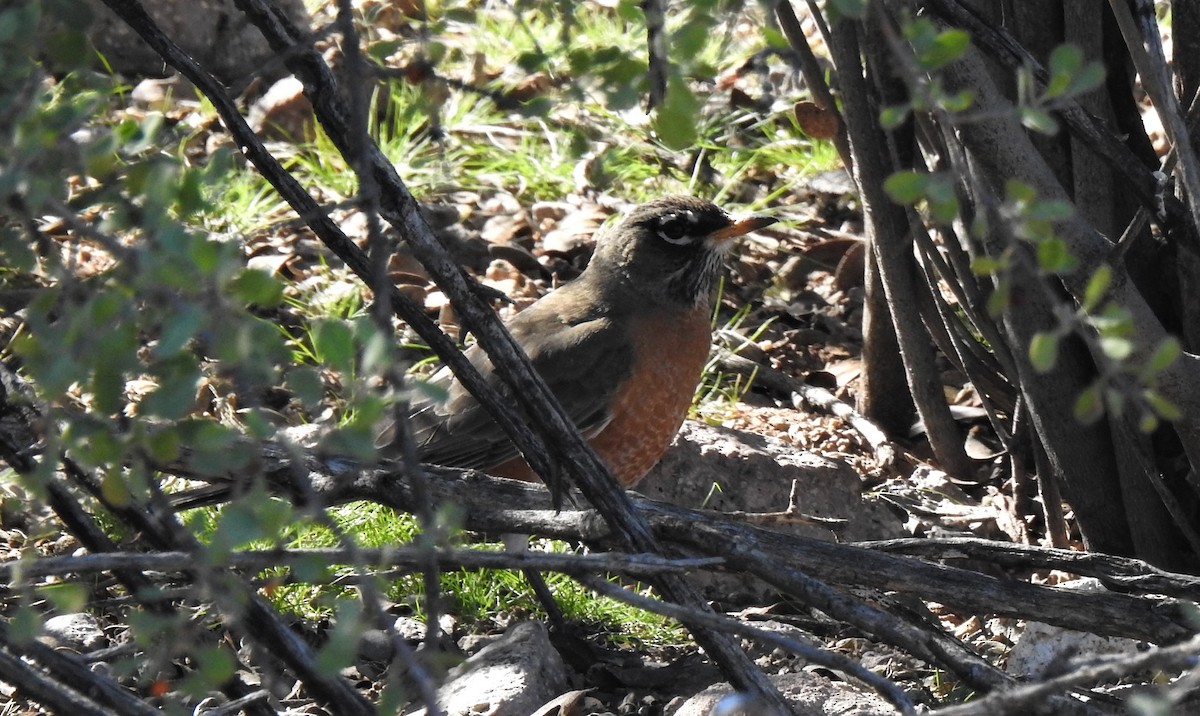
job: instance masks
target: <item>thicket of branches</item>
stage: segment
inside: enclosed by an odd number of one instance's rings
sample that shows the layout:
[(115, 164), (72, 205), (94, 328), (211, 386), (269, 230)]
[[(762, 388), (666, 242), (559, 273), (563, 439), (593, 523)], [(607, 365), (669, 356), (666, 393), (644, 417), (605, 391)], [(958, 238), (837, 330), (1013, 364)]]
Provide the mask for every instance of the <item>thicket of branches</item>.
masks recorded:
[[(1196, 525), (1197, 473), (1196, 324), (1188, 287), (1195, 285), (1198, 176), (1193, 130), (1196, 118), (1195, 35), (1176, 34), (1173, 65), (1166, 62), (1152, 2), (1111, 2), (1102, 12), (1065, 5), (1007, 8), (984, 3), (928, 2), (920, 19), (905, 26), (873, 4), (862, 24), (833, 23), (831, 41), (850, 143), (873, 246), (866, 344), (865, 412), (895, 429), (907, 418), (899, 395), (911, 395), (939, 462), (950, 471), (970, 471), (961, 440), (933, 374), (935, 350), (970, 376), (1005, 447), (1018, 501), (1034, 475), (1053, 543), (1064, 544), (1059, 504), (1069, 502), (1090, 549), (1141, 557), (1160, 565), (1194, 571), (1200, 548)], [(1141, 92), (1160, 118), (1168, 153), (1159, 161), (1141, 117)], [(1171, 6), (1173, 22), (1187, 28), (1193, 9)]]
[[(866, 373), (860, 409), (890, 430), (906, 429), (915, 409), (939, 465), (953, 474), (974, 471), (933, 370), (939, 354), (971, 378), (1004, 445), (1018, 500), (1040, 494), (1047, 532), (1061, 546), (1064, 498), (1096, 555), (980, 542), (831, 545), (633, 499), (622, 493), (564, 416), (474, 286), (435, 239), (400, 177), (366, 132), (366, 98), (360, 86), (341, 87), (311, 41), (265, 0), (238, 0), (289, 70), (302, 80), (324, 131), (358, 174), (358, 204), (372, 220), (369, 250), (360, 250), (252, 133), (226, 89), (158, 30), (137, 0), (104, 1), (211, 102), (242, 153), (329, 248), (373, 290), (378, 311), (339, 336), (361, 348), (358, 368), (395, 392), (404, 385), (392, 355), (391, 313), (406, 321), (498, 416), (535, 469), (578, 488), (589, 508), (560, 511), (544, 489), (416, 464), (371, 464), (363, 450), (381, 413), (404, 405), (387, 389), (361, 399), (358, 412), (317, 455), (277, 441), (259, 397), (281, 384), (300, 392), (307, 374), (292, 364), (278, 332), (246, 308), (279, 301), (278, 283), (245, 267), (239, 246), (210, 240), (178, 220), (201, 202), (199, 187), (223, 178), (222, 161), (191, 168), (151, 150), (152, 127), (134, 122), (94, 127), (98, 90), (83, 71), (48, 78), (37, 2), (0, 9), (1, 104), (5, 341), (0, 387), (0, 455), (12, 470), (28, 529), (67, 529), (90, 555), (11, 562), (0, 641), (0, 677), (51, 708), (150, 714), (152, 700), (215, 690), (253, 713), (271, 713), (270, 701), (236, 667), (287, 672), (332, 713), (371, 713), (415, 697), (432, 705), (436, 680), (398, 637), (386, 703), (373, 705), (338, 674), (337, 649), (314, 650), (257, 591), (264, 565), (298, 565), (312, 553), (230, 549), (300, 516), (323, 523), (326, 507), (366, 498), (419, 516), (423, 537), (395, 553), (363, 550), (345, 533), (339, 549), (315, 557), (361, 571), (359, 617), (341, 622), (329, 643), (350, 642), (368, 625), (388, 629), (371, 570), (393, 564), (426, 573), (428, 622), (436, 625), (438, 570), (499, 565), (568, 572), (588, 586), (680, 619), (734, 684), (778, 709), (782, 699), (731, 635), (777, 643), (872, 686), (906, 713), (914, 708), (906, 690), (843, 657), (759, 631), (712, 613), (682, 573), (710, 561), (669, 560), (666, 556), (710, 557), (767, 581), (792, 598), (949, 672), (986, 696), (947, 711), (976, 714), (1046, 703), (1058, 712), (1099, 712), (1102, 707), (1062, 695), (1104, 679), (1190, 664), (1197, 647), (1187, 602), (1200, 596), (1195, 579), (1147, 565), (1193, 570), (1200, 545), (1195, 535), (1198, 329), (1187, 291), (1194, 283), (1200, 173), (1189, 133), (1200, 74), (1184, 47), (1200, 34), (1177, 32), (1174, 64), (1166, 65), (1151, 4), (1113, 0), (1102, 14), (1067, 3), (994, 6), (951, 1), (810, 4), (832, 55), (834, 73), (824, 74), (787, 2), (773, 8), (817, 103), (840, 113), (838, 145), (860, 188), (869, 239)], [(955, 639), (920, 621), (847, 596), (860, 585), (913, 594), (967, 613), (1001, 614), (1155, 642), (1161, 648), (1022, 686)], [(450, 339), (386, 279), (388, 248), (379, 219), (399, 232), (514, 389), (529, 425), (487, 389)], [(32, 638), (47, 608), (96, 607), (140, 615), (132, 677), (96, 671)], [(447, 547), (442, 503), (458, 504), (465, 529), (526, 532), (583, 540), (614, 552), (589, 558), (484, 555)], [(646, 2), (650, 95), (669, 124), (690, 107), (677, 65), (662, 48), (662, 3)], [(211, 543), (201, 543), (162, 485), (177, 477), (213, 484), (220, 499), (255, 485), (222, 515)], [(1111, 592), (1074, 594), (939, 564), (951, 554), (1023, 569), (1057, 569), (1099, 577)], [(51, 219), (71, 242), (103, 247), (114, 262), (103, 274), (82, 279), (48, 233)], [(192, 418), (197, 383), (233, 385), (242, 403), (227, 423)], [(1141, 87), (1163, 121), (1169, 153), (1160, 165), (1138, 114)], [(366, 76), (348, 1), (336, 25), (351, 78)], [(664, 599), (653, 603), (594, 576), (609, 571), (647, 579)], [(155, 384), (132, 415), (124, 415), (126, 381), (144, 374)], [(60, 63), (79, 58), (71, 18), (51, 50)], [(1172, 20), (1195, 24), (1194, 9), (1180, 2)], [(165, 662), (178, 666), (180, 680), (162, 681)], [(225, 636), (249, 647), (235, 654)]]

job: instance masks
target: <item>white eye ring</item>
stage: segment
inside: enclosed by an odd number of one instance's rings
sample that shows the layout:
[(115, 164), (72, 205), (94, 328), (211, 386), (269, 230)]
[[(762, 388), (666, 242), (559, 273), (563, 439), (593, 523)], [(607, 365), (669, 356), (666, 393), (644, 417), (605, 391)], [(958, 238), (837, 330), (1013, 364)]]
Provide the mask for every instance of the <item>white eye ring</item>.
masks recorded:
[(675, 237), (668, 236), (664, 231), (657, 231), (658, 236), (668, 243), (675, 245), (683, 245), (688, 243), (692, 240), (687, 234)]
[[(668, 243), (675, 245), (683, 245), (691, 242), (692, 237), (685, 233), (679, 236), (673, 237), (669, 236), (664, 230), (657, 231), (658, 236)], [(665, 218), (670, 221), (683, 221), (690, 224), (694, 224), (696, 219), (694, 212), (689, 210), (672, 214)]]

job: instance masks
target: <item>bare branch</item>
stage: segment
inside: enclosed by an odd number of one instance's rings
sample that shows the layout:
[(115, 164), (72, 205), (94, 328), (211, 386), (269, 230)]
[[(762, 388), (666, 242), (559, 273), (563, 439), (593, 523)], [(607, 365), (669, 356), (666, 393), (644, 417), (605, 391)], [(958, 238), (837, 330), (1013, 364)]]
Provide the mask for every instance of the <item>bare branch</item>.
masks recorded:
[[(431, 551), (439, 569), (532, 569), (570, 573), (616, 571), (634, 577), (647, 577), (668, 572), (680, 572), (692, 569), (723, 566), (724, 560), (718, 557), (682, 559), (669, 559), (654, 555), (631, 555), (596, 553), (584, 555), (531, 552), (501, 552), (461, 549), (440, 549)], [(253, 572), (318, 561), (326, 565), (371, 565), (420, 570), (429, 550), (410, 547), (348, 549), (334, 548), (251, 550), (234, 552), (221, 562), (222, 567)], [(172, 551), (149, 553), (106, 553), (76, 556), (43, 557), (29, 563), (0, 563), (0, 577), (11, 582), (19, 576), (26, 579), (132, 569), (150, 572), (188, 572), (196, 569), (195, 556), (187, 552)]]
[(688, 620), (703, 621), (712, 628), (735, 634), (790, 651), (813, 663), (840, 670), (877, 691), (905, 714), (916, 714), (915, 707), (902, 687), (870, 671), (857, 662), (841, 654), (812, 646), (777, 633), (755, 628), (732, 618), (707, 612), (699, 612), (641, 595), (595, 577), (588, 576), (577, 578), (581, 583), (603, 595), (632, 605), (650, 612), (660, 614), (681, 621)]
[(1160, 594), (1200, 602), (1200, 577), (1164, 571), (1141, 560), (1099, 553), (1050, 548), (961, 537), (938, 538), (903, 539), (858, 543), (861, 547), (889, 552), (916, 555), (937, 559), (965, 559), (983, 560), (1007, 567), (1053, 569), (1098, 578), (1108, 589), (1149, 594)]
[(1016, 687), (1010, 690), (998, 692), (962, 705), (942, 709), (937, 712), (949, 716), (987, 716), (1017, 713), (1035, 704), (1042, 703), (1048, 695), (1060, 693), (1079, 685), (1096, 683), (1121, 677), (1148, 669), (1195, 668), (1197, 664), (1197, 655), (1200, 651), (1200, 637), (1194, 637), (1188, 641), (1168, 647), (1153, 648), (1146, 652), (1133, 655), (1099, 659), (1093, 663), (1066, 674), (1037, 683)]

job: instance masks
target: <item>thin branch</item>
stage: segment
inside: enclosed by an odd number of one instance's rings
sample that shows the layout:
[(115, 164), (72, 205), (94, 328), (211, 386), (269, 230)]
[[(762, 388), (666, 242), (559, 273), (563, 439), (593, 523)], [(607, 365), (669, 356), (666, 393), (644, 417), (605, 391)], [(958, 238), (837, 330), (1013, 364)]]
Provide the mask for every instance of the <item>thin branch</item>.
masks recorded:
[(892, 553), (915, 555), (935, 559), (968, 559), (986, 561), (1006, 567), (1038, 569), (1053, 569), (1096, 578), (1110, 590), (1164, 595), (1200, 602), (1200, 577), (1164, 571), (1141, 560), (1092, 552), (1083, 552), (962, 537), (938, 538), (902, 539), (855, 543), (860, 547)]
[(1128, 0), (1108, 0), (1141, 80), (1142, 85), (1148, 94), (1179, 160), (1179, 171), (1190, 211), (1193, 226), (1200, 227), (1200, 163), (1193, 149), (1189, 133), (1171, 84), (1158, 30), (1153, 3), (1148, 0), (1133, 0), (1138, 16), (1136, 22), (1131, 12)]
[(105, 707), (62, 682), (45, 674), (9, 651), (4, 645), (0, 644), (0, 681), (18, 686), (24, 695), (58, 713), (94, 714), (98, 716), (117, 716), (118, 712)]
[[(1100, 157), (1116, 173), (1125, 179), (1125, 184), (1160, 224), (1166, 223), (1166, 217), (1180, 218), (1187, 212), (1177, 200), (1164, 207), (1158, 181), (1153, 177), (1153, 168), (1147, 166), (1114, 134), (1073, 99), (1058, 101), (1056, 109), (1071, 132)], [(1044, 87), (1049, 75), (1036, 58), (1003, 28), (998, 28), (987, 22), (957, 0), (925, 0), (925, 4), (945, 21), (970, 32), (973, 41), (1009, 70), (1015, 71), (1028, 66)]]
[[(57, 681), (59, 686), (112, 709), (117, 713), (133, 716), (152, 716), (160, 711), (148, 705), (136, 694), (118, 684), (110, 673), (92, 670), (83, 659), (66, 651), (57, 649), (37, 640), (31, 640), (14, 643), (11, 637), (8, 626), (0, 628), (0, 649), (40, 667), (39, 676), (48, 675)], [(12, 680), (3, 675), (0, 680), (25, 688), (26, 682), (19, 680)], [(59, 708), (60, 713), (67, 712)], [(0, 667), (0, 671), (8, 670)]]
[[(975, 93), (976, 106), (988, 111), (989, 117), (978, 116), (969, 122), (953, 116), (955, 133), (970, 152), (978, 168), (997, 186), (1009, 179), (1017, 179), (1033, 187), (1041, 199), (1068, 202), (1066, 192), (1033, 146), (1025, 131), (1014, 118), (1011, 102), (1000, 93), (978, 52), (968, 49), (959, 60), (947, 66), (942, 75), (948, 92), (969, 89)], [(1200, 356), (1186, 351), (1159, 376), (1158, 391), (1182, 410), (1185, 417), (1174, 423), (1192, 466), (1200, 465), (1200, 417), (1200, 382)], [(1098, 267), (1108, 261), (1113, 244), (1077, 214), (1057, 225), (1058, 233), (1080, 265), (1078, 269), (1060, 277), (1063, 284), (1077, 300), (1082, 301), (1088, 281)], [(1164, 326), (1131, 280), (1114, 280), (1110, 290), (1110, 300), (1129, 311), (1134, 332), (1135, 353), (1129, 359), (1132, 364), (1147, 361), (1151, 353), (1167, 336)]]
[[(1187, 637), (1192, 633), (1185, 610), (1176, 600), (1108, 593), (1081, 593), (978, 574), (972, 571), (901, 558), (866, 549), (771, 531), (720, 518), (708, 513), (637, 497), (636, 506), (661, 539), (701, 554), (731, 558), (734, 565), (745, 564), (731, 551), (740, 544), (765, 551), (777, 565), (793, 565), (829, 583), (850, 587), (873, 587), (916, 594), (964, 613), (1030, 617), (1068, 628), (1165, 643)], [(429, 466), (430, 488), (435, 502), (456, 505), (462, 512), (464, 528), (495, 533), (516, 532), (608, 544), (615, 535), (595, 511), (556, 511), (544, 486), (492, 477), (476, 471)], [(309, 455), (304, 466), (314, 483), (313, 493), (326, 504), (340, 504), (356, 500), (368, 500), (409, 512), (415, 504), (404, 475), (335, 461), (326, 464)], [(260, 457), (269, 489), (288, 497), (294, 492), (288, 476), (292, 468), (266, 449)]]
[[(968, 477), (973, 467), (964, 450), (961, 433), (951, 416), (935, 368), (935, 354), (919, 314), (913, 268), (915, 264), (910, 242), (904, 229), (908, 224), (905, 212), (888, 198), (883, 189), (883, 180), (899, 167), (890, 165), (885, 139), (880, 130), (870, 100), (871, 93), (864, 78), (859, 53), (858, 24), (847, 20), (833, 26), (831, 49), (838, 69), (848, 131), (858, 162), (855, 169), (869, 235), (869, 246), (874, 255), (899, 345), (909, 389), (937, 461), (947, 473)], [(879, 72), (879, 67), (871, 67), (872, 72)]]
[(1033, 684), (1021, 686), (973, 700), (965, 704), (939, 710), (938, 715), (955, 716), (1001, 716), (1007, 714), (1020, 713), (1037, 704), (1043, 703), (1047, 696), (1061, 693), (1080, 685), (1097, 683), (1152, 669), (1186, 668), (1195, 669), (1200, 662), (1200, 635), (1185, 642), (1167, 647), (1156, 648), (1134, 655), (1098, 659), (1093, 663), (1063, 675)]
[[(549, 454), (559, 459), (556, 466), (572, 476), (584, 495), (614, 527), (625, 545), (637, 551), (659, 552), (655, 539), (609, 471), (579, 433), (530, 362), (492, 310), (477, 297), (465, 275), (432, 234), (391, 161), (374, 145), (368, 149), (382, 193), (382, 215), (406, 237), (414, 253), (453, 303), (491, 361), (496, 372), (511, 388), (514, 398), (546, 435)], [(338, 82), (320, 54), (310, 49), (287, 64), (305, 82), (306, 92), (324, 129), (341, 151), (347, 151), (345, 117), (339, 102)], [(697, 627), (692, 634), (733, 682), (760, 693), (780, 711), (786, 709), (782, 696), (740, 648), (725, 636)], [(302, 38), (286, 17), (260, 0), (237, 0), (239, 6), (250, 18), (277, 51), (287, 49)], [(703, 608), (706, 603), (694, 588), (677, 575), (663, 574), (655, 583), (664, 594), (682, 604)], [(547, 483), (555, 486), (559, 471), (552, 470), (546, 454), (522, 453)]]
[(648, 105), (650, 109), (661, 107), (665, 99), (668, 90), (669, 62), (666, 45), (665, 11), (664, 0), (640, 0), (646, 23), (648, 56), (648, 66), (647, 70), (649, 90)]
[[(846, 124), (839, 111), (832, 93), (825, 81), (824, 72), (808, 43), (790, 0), (779, 0), (775, 6), (775, 13), (789, 45), (798, 56), (805, 83), (817, 104), (823, 109), (837, 116), (838, 126), (836, 135), (832, 138), (844, 167), (853, 176), (854, 159), (847, 136)], [(819, 12), (815, 17), (820, 18)]]
[(870, 671), (857, 662), (841, 654), (807, 644), (779, 633), (756, 628), (730, 617), (709, 612), (700, 612), (641, 595), (602, 579), (592, 576), (581, 576), (576, 579), (585, 586), (605, 596), (632, 605), (649, 612), (658, 614), (682, 621), (703, 621), (711, 628), (734, 634), (789, 651), (813, 663), (842, 671), (878, 692), (904, 714), (916, 714), (915, 707), (901, 686)]
[[(699, 568), (723, 566), (725, 561), (720, 557), (669, 559), (656, 555), (627, 555), (616, 553), (594, 553), (585, 555), (526, 552), (521, 553), (460, 549), (440, 549), (432, 551), (439, 569), (534, 569), (567, 573), (594, 572), (616, 572), (639, 578)], [(372, 565), (384, 567), (401, 567), (414, 570), (422, 568), (428, 550), (410, 547), (393, 548), (330, 548), (251, 550), (233, 552), (220, 562), (223, 567), (252, 572), (316, 562), (326, 565)], [(63, 576), (129, 569), (158, 572), (188, 572), (196, 568), (195, 555), (188, 552), (170, 551), (150, 553), (105, 553), (75, 556), (44, 557), (25, 563), (0, 562), (0, 578), (11, 582), (19, 576), (25, 579)]]
[[(536, 450), (539, 442), (513, 418), (513, 412), (501, 403), (456, 348), (442, 356), (465, 385), (507, 430), (527, 460), (543, 478), (553, 482), (560, 467), (573, 477), (587, 497), (616, 528), (624, 543), (636, 551), (655, 552), (660, 551), (647, 525), (639, 517), (607, 468), (586, 443), (494, 312), (479, 298), (465, 274), (432, 233), (391, 161), (372, 143), (364, 147), (381, 192), (381, 214), (407, 238), (410, 247), (460, 313), (493, 363), (497, 374), (511, 387), (516, 399), (549, 439), (549, 450)], [(285, 64), (302, 80), (319, 121), (341, 152), (353, 157), (346, 117), (338, 84), (324, 59), (311, 46), (297, 51), (304, 38), (283, 13), (261, 0), (238, 0), (238, 4), (277, 52), (296, 51)], [(157, 52), (211, 98), (241, 149), (258, 160), (274, 164), (215, 80), (160, 31), (136, 0), (105, 0)], [(697, 627), (692, 634), (735, 684), (762, 694), (780, 713), (787, 709), (782, 696), (740, 648), (725, 636)], [(704, 608), (705, 602), (694, 588), (679, 576), (664, 574), (656, 582), (663, 593), (682, 604)], [(290, 201), (311, 201), (301, 189), (286, 197)], [(356, 266), (355, 271), (370, 277), (369, 266)]]
[[(252, 589), (224, 573), (217, 575), (194, 569), (192, 575), (201, 582), (208, 576), (218, 583), (209, 585), (210, 592), (228, 617), (235, 634), (246, 637), (287, 664), (314, 694), (323, 701), (338, 704), (344, 713), (368, 715), (374, 713), (370, 704), (342, 678), (324, 674), (316, 665), (315, 654)], [(99, 481), (64, 456), (60, 461), (67, 477), (86, 490), (128, 527), (141, 533), (147, 544), (162, 549), (184, 550), (193, 553), (194, 564), (203, 564), (195, 555), (200, 551), (198, 546), (171, 516), (169, 507), (155, 513), (134, 502), (116, 504), (108, 499)], [(78, 539), (92, 552), (114, 552), (118, 549), (90, 515), (84, 511), (62, 481), (55, 479), (47, 483), (51, 506)], [(22, 402), (20, 382), (0, 364), (0, 417), (14, 417), (23, 421), (37, 418)], [(27, 473), (38, 468), (22, 451), (28, 446), (13, 446), (4, 441), (4, 452), (17, 472)], [(133, 595), (153, 592), (141, 588), (150, 584), (145, 575), (133, 570), (116, 570), (117, 575)], [(166, 611), (171, 606), (146, 600), (146, 608)], [(27, 426), (17, 426), (22, 436), (34, 435)], [(290, 485), (294, 479), (290, 472), (286, 478)]]

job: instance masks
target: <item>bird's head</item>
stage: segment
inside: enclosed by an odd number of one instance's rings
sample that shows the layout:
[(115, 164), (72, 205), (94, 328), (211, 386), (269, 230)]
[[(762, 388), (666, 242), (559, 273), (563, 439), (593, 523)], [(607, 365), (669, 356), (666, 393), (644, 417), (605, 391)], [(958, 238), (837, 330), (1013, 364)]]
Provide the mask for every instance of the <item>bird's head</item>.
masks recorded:
[(693, 307), (708, 301), (721, 268), (722, 258), (736, 238), (775, 222), (775, 218), (752, 216), (736, 220), (711, 202), (688, 196), (668, 196), (640, 205), (631, 211), (600, 239), (588, 271), (620, 276), (622, 289), (632, 294), (627, 298)]

